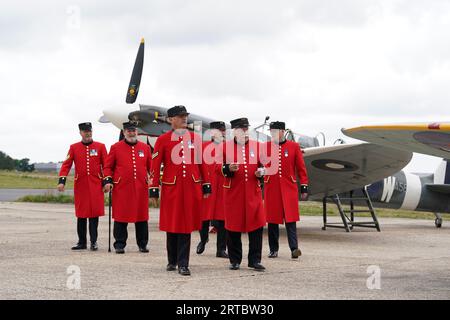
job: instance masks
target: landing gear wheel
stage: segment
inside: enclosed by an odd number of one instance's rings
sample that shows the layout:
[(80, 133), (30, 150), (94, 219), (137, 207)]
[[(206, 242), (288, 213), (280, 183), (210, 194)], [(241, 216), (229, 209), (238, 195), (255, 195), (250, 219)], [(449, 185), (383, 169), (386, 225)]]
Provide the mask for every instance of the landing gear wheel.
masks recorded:
[(437, 228), (441, 228), (442, 226), (442, 218), (436, 218), (435, 221), (435, 225)]

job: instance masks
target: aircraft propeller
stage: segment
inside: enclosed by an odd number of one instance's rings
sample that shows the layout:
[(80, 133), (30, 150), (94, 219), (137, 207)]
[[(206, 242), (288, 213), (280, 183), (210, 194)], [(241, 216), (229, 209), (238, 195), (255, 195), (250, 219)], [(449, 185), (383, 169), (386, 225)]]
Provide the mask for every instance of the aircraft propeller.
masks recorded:
[(139, 90), (142, 74), (144, 59), (144, 48), (145, 44), (144, 42), (144, 38), (142, 38), (140, 44), (136, 58), (128, 88), (126, 98), (126, 103), (133, 104), (136, 100)]

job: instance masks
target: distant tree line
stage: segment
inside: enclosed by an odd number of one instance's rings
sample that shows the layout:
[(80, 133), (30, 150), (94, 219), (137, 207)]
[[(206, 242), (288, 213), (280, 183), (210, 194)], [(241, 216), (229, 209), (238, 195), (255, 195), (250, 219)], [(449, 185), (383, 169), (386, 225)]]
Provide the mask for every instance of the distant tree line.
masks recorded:
[(30, 172), (34, 171), (34, 164), (29, 164), (30, 159), (26, 158), (22, 159), (14, 159), (9, 156), (5, 153), (1, 151), (0, 152), (0, 170), (15, 170), (25, 172)]

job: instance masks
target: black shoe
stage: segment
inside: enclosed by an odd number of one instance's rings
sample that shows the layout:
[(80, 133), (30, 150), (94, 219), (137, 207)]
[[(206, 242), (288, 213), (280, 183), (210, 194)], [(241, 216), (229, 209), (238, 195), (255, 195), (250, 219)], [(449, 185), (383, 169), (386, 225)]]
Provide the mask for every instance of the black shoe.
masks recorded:
[(255, 271), (264, 271), (265, 269), (265, 268), (262, 264), (258, 263), (253, 263), (255, 264), (249, 264), (248, 267), (251, 268), (255, 269)]
[(82, 250), (87, 249), (87, 245), (86, 244), (82, 244), (78, 243), (76, 245), (71, 248), (71, 250)]
[(191, 274), (191, 273), (188, 267), (179, 267), (178, 271), (179, 273), (180, 274), (184, 276), (190, 276)]
[(92, 251), (96, 251), (98, 250), (98, 246), (96, 242), (92, 243), (91, 242), (90, 249)]
[(117, 255), (118, 254), (124, 254), (125, 252), (126, 251), (122, 248), (117, 248), (115, 250)]
[(139, 247), (139, 252), (143, 253), (147, 253), (150, 251), (146, 248), (148, 247)]
[(216, 253), (216, 257), (221, 258), (229, 258), (229, 257), (226, 251), (219, 251)]
[(229, 268), (231, 270), (238, 270), (240, 268), (240, 264), (238, 263), (232, 263)]
[(198, 254), (202, 254), (204, 252), (206, 243), (202, 242), (198, 242), (200, 243), (197, 245), (196, 253)]
[(268, 258), (277, 258), (278, 256), (278, 251), (270, 251), (269, 256), (268, 254)]
[(176, 265), (170, 264), (168, 264), (166, 268), (166, 271), (175, 271), (176, 269)]
[(297, 248), (297, 249), (292, 250), (291, 254), (291, 258), (293, 259), (297, 259), (298, 257), (302, 255), (302, 254), (301, 250)]

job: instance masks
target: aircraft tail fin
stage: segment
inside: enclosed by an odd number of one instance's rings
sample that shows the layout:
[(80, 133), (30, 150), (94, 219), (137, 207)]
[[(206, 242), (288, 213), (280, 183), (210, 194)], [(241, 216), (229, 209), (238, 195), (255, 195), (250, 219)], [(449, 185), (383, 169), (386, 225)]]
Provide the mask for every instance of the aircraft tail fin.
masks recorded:
[(434, 174), (434, 184), (440, 185), (438, 184), (450, 185), (450, 160), (444, 159), (439, 165), (436, 170)]
[(446, 173), (444, 183), (446, 184), (450, 184), (450, 162), (449, 160), (445, 160), (446, 164), (447, 162), (446, 169)]

